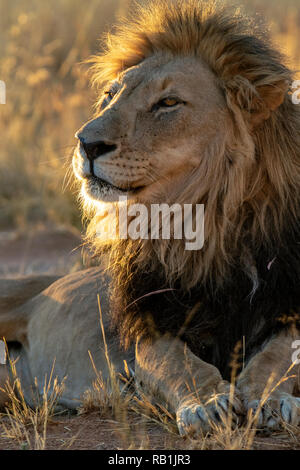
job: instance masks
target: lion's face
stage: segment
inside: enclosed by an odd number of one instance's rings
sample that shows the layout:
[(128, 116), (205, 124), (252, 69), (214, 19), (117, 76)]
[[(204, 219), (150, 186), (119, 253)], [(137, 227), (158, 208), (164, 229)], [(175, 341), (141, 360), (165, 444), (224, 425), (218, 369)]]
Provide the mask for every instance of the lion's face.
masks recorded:
[(212, 142), (222, 146), (226, 133), (226, 127), (229, 117), (224, 98), (215, 76), (199, 58), (171, 58), (158, 54), (145, 60), (139, 65), (128, 69), (113, 82), (104, 95), (98, 116), (84, 125), (77, 133), (79, 142), (73, 158), (73, 166), (75, 174), (82, 182), (83, 197), (96, 201), (116, 201), (121, 194), (150, 201), (152, 194), (167, 194), (169, 186), (187, 179), (201, 165), (205, 176), (205, 167), (211, 163), (205, 161), (205, 150)]

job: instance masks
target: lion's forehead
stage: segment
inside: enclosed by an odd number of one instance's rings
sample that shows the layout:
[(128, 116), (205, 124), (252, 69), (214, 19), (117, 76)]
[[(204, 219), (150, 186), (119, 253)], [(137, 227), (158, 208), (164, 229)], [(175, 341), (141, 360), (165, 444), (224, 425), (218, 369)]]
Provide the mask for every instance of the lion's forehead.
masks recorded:
[(221, 95), (216, 77), (205, 62), (198, 58), (190, 56), (175, 57), (165, 54), (159, 53), (145, 59), (139, 64), (129, 68), (119, 75), (117, 79), (112, 82), (112, 88), (116, 90), (124, 90), (124, 99), (130, 95), (142, 93), (146, 93), (150, 95), (172, 86), (178, 88), (178, 92), (194, 94), (195, 86), (199, 87), (204, 86), (205, 96), (210, 90), (215, 96)]

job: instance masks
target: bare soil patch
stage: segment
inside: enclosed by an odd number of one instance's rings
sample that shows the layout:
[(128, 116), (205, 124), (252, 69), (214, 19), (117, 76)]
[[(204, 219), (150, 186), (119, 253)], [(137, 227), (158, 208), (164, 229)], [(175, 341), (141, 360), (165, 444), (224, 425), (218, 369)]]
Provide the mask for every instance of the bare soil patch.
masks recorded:
[[(212, 437), (198, 440), (184, 439), (163, 429), (161, 425), (144, 421), (143, 419), (132, 416), (128, 418), (129, 429), (108, 415), (104, 416), (97, 411), (86, 415), (53, 417), (47, 427), (47, 433), (46, 450), (124, 450), (128, 449), (143, 450), (147, 449), (156, 450), (221, 450), (225, 448)], [(300, 450), (300, 442), (285, 433), (277, 433), (272, 436), (255, 437), (252, 450)], [(29, 445), (20, 443), (15, 440), (2, 437), (0, 431), (0, 450), (14, 450), (27, 449)]]

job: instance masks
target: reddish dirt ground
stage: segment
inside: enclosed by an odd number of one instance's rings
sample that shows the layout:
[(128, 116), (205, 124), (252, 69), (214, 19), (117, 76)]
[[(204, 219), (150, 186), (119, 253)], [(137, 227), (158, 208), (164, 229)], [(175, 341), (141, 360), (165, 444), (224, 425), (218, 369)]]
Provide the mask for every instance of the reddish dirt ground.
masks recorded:
[[(108, 416), (104, 417), (97, 411), (86, 415), (72, 416), (66, 416), (58, 418), (52, 418), (47, 428), (46, 450), (119, 450), (130, 449), (143, 450), (147, 449), (156, 450), (220, 450), (224, 447), (213, 439), (198, 440), (184, 439), (163, 429), (160, 424), (146, 423), (141, 418), (129, 417), (130, 429)], [(255, 437), (252, 448), (254, 450), (300, 450), (300, 441), (284, 433), (279, 433), (268, 437)], [(10, 439), (2, 437), (0, 432), (0, 450), (11, 450), (28, 449), (27, 445), (19, 442), (15, 439)]]

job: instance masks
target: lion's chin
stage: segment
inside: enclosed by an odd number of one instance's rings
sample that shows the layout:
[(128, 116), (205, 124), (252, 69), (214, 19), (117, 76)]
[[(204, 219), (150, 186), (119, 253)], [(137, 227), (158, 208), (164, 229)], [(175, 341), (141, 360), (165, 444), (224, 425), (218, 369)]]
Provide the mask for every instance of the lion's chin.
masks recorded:
[(132, 188), (124, 189), (120, 188), (109, 183), (99, 178), (91, 176), (92, 177), (85, 178), (82, 183), (82, 194), (84, 199), (88, 199), (90, 203), (93, 203), (97, 205), (97, 201), (102, 202), (117, 202), (121, 199), (125, 197), (128, 199), (134, 198), (139, 191), (139, 188), (133, 189)]

